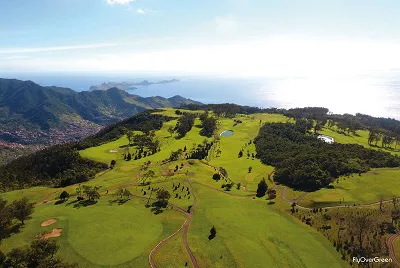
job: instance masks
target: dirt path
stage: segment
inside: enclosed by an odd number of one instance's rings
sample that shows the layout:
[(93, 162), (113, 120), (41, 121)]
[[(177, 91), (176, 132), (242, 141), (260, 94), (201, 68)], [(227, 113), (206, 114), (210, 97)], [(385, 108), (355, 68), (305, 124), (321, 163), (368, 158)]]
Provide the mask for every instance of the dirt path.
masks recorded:
[(193, 192), (194, 202), (191, 208), (190, 207), (190, 212), (186, 221), (183, 228), (183, 232), (182, 241), (191, 260), (192, 264), (194, 268), (198, 268), (199, 267), (197, 263), (197, 261), (190, 248), (188, 244), (187, 238), (188, 230), (189, 232), (190, 222), (192, 217), (198, 202), (197, 203), (197, 198), (192, 187), (192, 185), (190, 181), (188, 180), (186, 180), (189, 185), (190, 189), (190, 191), (192, 194)]
[(196, 195), (195, 195), (191, 184), (189, 180), (185, 180), (189, 185), (191, 193), (192, 193), (194, 198), (194, 202), (191, 208), (189, 213), (180, 208), (176, 206), (171, 204), (173, 206), (180, 209), (180, 211), (184, 213), (187, 217), (185, 221), (181, 227), (174, 233), (163, 240), (157, 244), (157, 246), (150, 252), (149, 257), (149, 261), (150, 265), (152, 268), (156, 268), (155, 262), (154, 261), (154, 257), (157, 252), (161, 249), (161, 247), (171, 239), (176, 236), (179, 232), (183, 230), (182, 241), (188, 254), (193, 266), (193, 267), (197, 268), (199, 267), (197, 263), (197, 261), (190, 248), (188, 244), (187, 238), (188, 230), (189, 232), (190, 221), (191, 219), (197, 204), (197, 200)]
[(396, 254), (393, 243), (396, 238), (400, 237), (400, 232), (398, 233), (393, 235), (388, 238), (387, 242), (387, 246), (389, 250), (389, 256), (393, 261), (396, 265), (400, 267), (400, 260), (397, 259)]

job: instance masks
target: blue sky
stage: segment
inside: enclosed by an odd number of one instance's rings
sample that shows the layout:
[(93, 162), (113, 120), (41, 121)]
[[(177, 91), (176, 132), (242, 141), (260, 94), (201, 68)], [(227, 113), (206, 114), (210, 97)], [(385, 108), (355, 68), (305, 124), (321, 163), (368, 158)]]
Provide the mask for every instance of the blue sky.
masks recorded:
[(195, 1), (189, 0), (35, 0), (0, 0), (0, 72), (35, 72), (140, 72), (201, 73), (263, 76), (320, 73), (348, 73), (400, 68), (399, 42), (400, 43), (400, 1), (396, 0), (210, 0)]

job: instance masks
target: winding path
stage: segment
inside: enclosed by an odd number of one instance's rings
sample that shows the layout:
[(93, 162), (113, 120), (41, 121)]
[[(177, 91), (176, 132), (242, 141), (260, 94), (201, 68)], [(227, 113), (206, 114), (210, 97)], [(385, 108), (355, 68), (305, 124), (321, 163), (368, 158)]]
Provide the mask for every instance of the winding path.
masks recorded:
[(386, 243), (389, 250), (389, 256), (393, 261), (396, 265), (400, 267), (400, 260), (398, 260), (396, 254), (393, 243), (396, 238), (400, 237), (400, 232), (398, 233), (393, 235), (388, 238), (387, 243)]
[(197, 261), (188, 244), (187, 238), (188, 230), (189, 232), (190, 221), (197, 205), (197, 199), (192, 187), (191, 183), (188, 179), (186, 181), (189, 185), (191, 193), (192, 193), (194, 198), (194, 202), (191, 208), (189, 213), (178, 207), (172, 204), (169, 204), (175, 208), (179, 208), (179, 211), (184, 213), (187, 217), (185, 221), (181, 227), (174, 233), (163, 240), (159, 243), (157, 245), (150, 253), (149, 256), (149, 261), (150, 265), (152, 268), (156, 268), (155, 261), (154, 263), (154, 258), (155, 254), (159, 251), (164, 244), (174, 237), (182, 230), (183, 230), (182, 241), (188, 254), (193, 266), (193, 267), (197, 268), (199, 267), (197, 263)]

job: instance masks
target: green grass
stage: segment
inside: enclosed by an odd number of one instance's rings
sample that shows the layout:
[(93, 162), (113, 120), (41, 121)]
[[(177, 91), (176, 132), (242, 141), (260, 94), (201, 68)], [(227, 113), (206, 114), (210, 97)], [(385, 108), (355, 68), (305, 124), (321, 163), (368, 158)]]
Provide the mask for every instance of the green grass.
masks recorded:
[[(282, 122), (287, 120), (283, 115), (268, 114), (258, 114), (250, 116), (239, 116), (235, 119), (240, 119), (243, 123), (233, 126), (235, 120), (226, 118), (219, 120), (218, 134), (226, 130), (233, 130), (234, 132), (233, 136), (224, 137), (220, 137), (220, 145), (215, 149), (215, 153), (218, 149), (223, 152), (217, 157), (212, 157), (210, 164), (218, 167), (222, 167), (226, 169), (230, 179), (245, 186), (248, 190), (255, 191), (259, 182), (263, 177), (266, 178), (273, 171), (273, 167), (264, 165), (256, 158), (252, 159), (252, 154), (256, 154), (254, 143), (246, 146), (251, 139), (252, 142), (258, 134), (260, 126), (267, 122)], [(243, 158), (238, 158), (238, 154), (241, 149), (245, 150)], [(253, 167), (251, 173), (247, 172), (249, 167)], [(250, 157), (247, 157), (247, 150), (250, 154)], [(262, 122), (260, 125), (260, 119)]]
[[(194, 184), (199, 203), (191, 222), (189, 234), (189, 243), (201, 267), (326, 267), (327, 263), (331, 267), (346, 267), (345, 263), (341, 261), (340, 256), (322, 235), (283, 212), (273, 205), (267, 205), (266, 201), (256, 200), (245, 198), (231, 197), (198, 185)], [(208, 236), (212, 225), (216, 227), (218, 236), (209, 242)]]
[(31, 188), (18, 190), (2, 193), (0, 195), (1, 198), (9, 202), (19, 199), (22, 197), (27, 197), (30, 201), (31, 202), (39, 202), (44, 200), (48, 197), (52, 197), (54, 193), (61, 193), (61, 191), (62, 190), (48, 187), (33, 187)]
[[(318, 207), (348, 204), (358, 204), (378, 202), (383, 194), (384, 200), (389, 200), (396, 196), (400, 196), (400, 169), (383, 168), (381, 169), (375, 169), (361, 176), (355, 175), (348, 177), (340, 177), (339, 183), (333, 181), (334, 189), (329, 189), (325, 188), (309, 194), (307, 196), (300, 204), (301, 205), (309, 207)], [(339, 201), (344, 198), (344, 202)]]
[[(21, 232), (12, 236), (1, 244), (1, 250), (8, 252), (11, 248), (30, 243), (39, 233), (57, 228), (63, 228), (62, 236), (56, 239), (61, 245), (59, 255), (69, 262), (77, 262), (83, 267), (113, 266), (118, 265), (129, 267), (146, 267), (148, 263), (148, 255), (150, 251), (159, 241), (173, 233), (184, 223), (185, 216), (174, 210), (168, 210), (155, 216), (149, 209), (144, 207), (145, 201), (141, 200), (131, 200), (122, 205), (109, 205), (108, 198), (102, 198), (97, 204), (86, 207), (74, 208), (73, 204), (65, 206), (69, 203), (59, 205), (47, 204), (36, 207), (33, 218), (26, 223)], [(51, 218), (55, 218), (59, 221), (49, 227), (40, 227), (41, 222)]]
[[(148, 198), (150, 194), (149, 186), (138, 186), (143, 175), (139, 168), (144, 162), (151, 161), (150, 169), (155, 171), (155, 177), (149, 180), (155, 191), (161, 188), (167, 189), (171, 194), (170, 202), (186, 211), (193, 203), (195, 196), (179, 189), (175, 192), (172, 186), (181, 183), (181, 187), (187, 187), (186, 179), (223, 191), (221, 186), (227, 182), (223, 179), (217, 182), (211, 179), (216, 170), (196, 160), (190, 162), (184, 159), (161, 165), (161, 161), (169, 158), (171, 152), (185, 147), (189, 150), (206, 139), (212, 140), (200, 135), (200, 120), (196, 119), (194, 127), (184, 138), (178, 139), (167, 132), (168, 126), (176, 126), (176, 120), (166, 122), (155, 134), (161, 145), (161, 152), (138, 160), (124, 161), (123, 156), (128, 139), (124, 136), (115, 141), (81, 151), (83, 157), (109, 164), (115, 158), (116, 164), (113, 169), (97, 174), (95, 178), (83, 184), (101, 187), (101, 201), (93, 206), (78, 208), (50, 203), (37, 206), (32, 220), (29, 220), (20, 232), (3, 241), (0, 249), (6, 252), (17, 246), (28, 244), (42, 231), (49, 231), (53, 228), (63, 228), (62, 236), (56, 239), (61, 243), (60, 256), (71, 262), (76, 261), (83, 267), (115, 266), (120, 267), (148, 267), (148, 254), (159, 242), (179, 229), (185, 220), (185, 215), (170, 209), (158, 215), (154, 215), (149, 208), (145, 208), (146, 199), (133, 199), (122, 205), (108, 202), (117, 198), (114, 194), (117, 189), (127, 189), (133, 194)], [(289, 205), (280, 199), (280, 187), (277, 203), (273, 205), (267, 205), (265, 200), (254, 200), (245, 196), (251, 194), (235, 186), (228, 192), (242, 197), (232, 197), (198, 184), (193, 184), (199, 203), (191, 222), (189, 233), (189, 244), (201, 267), (319, 267), (330, 263), (332, 268), (345, 266), (331, 244), (323, 236), (288, 214)], [(209, 162), (212, 166), (225, 168), (231, 180), (244, 186), (250, 191), (255, 191), (259, 181), (273, 171), (273, 167), (264, 165), (258, 160), (251, 157), (255, 151), (255, 144), (247, 144), (257, 136), (260, 126), (266, 122), (283, 122), (287, 120), (284, 116), (269, 114), (256, 114), (251, 116), (243, 115), (236, 116), (244, 123), (235, 126), (232, 118), (219, 118), (218, 134), (227, 129), (233, 130), (235, 135), (228, 137), (220, 137), (219, 145), (215, 147)], [(187, 253), (182, 244), (180, 233), (162, 247), (155, 257), (156, 264), (160, 267), (181, 267), (187, 262), (191, 266)], [(36, 202), (55, 199), (61, 191), (66, 190), (71, 194), (75, 193), (77, 185), (57, 189), (40, 187), (5, 193), (1, 196), (5, 199), (11, 201), (24, 196)], [(57, 218), (59, 222), (46, 228), (40, 227), (40, 223), (50, 218)], [(214, 224), (217, 229), (217, 236), (213, 241), (208, 241), (209, 230)], [(287, 190), (287, 198), (294, 198), (303, 193)], [(162, 114), (176, 117), (173, 109), (165, 109)], [(244, 148), (244, 156), (238, 159), (238, 152)], [(176, 165), (184, 167), (173, 173)], [(217, 158), (216, 154), (217, 149), (222, 152)], [(137, 148), (131, 147), (129, 151), (134, 152)], [(167, 172), (172, 172), (173, 176), (166, 176)], [(267, 181), (271, 188), (273, 182)], [(178, 193), (181, 199), (174, 197)], [(252, 172), (247, 171), (251, 165)], [(250, 157), (246, 157), (249, 149)]]
[(335, 131), (334, 132), (335, 128), (331, 129), (330, 129), (326, 127), (321, 131), (318, 133), (323, 134), (334, 138), (336, 143), (351, 144), (358, 144), (366, 148), (385, 151), (393, 154), (400, 155), (400, 148), (395, 149), (393, 144), (392, 147), (394, 148), (384, 148), (380, 147), (380, 143), (379, 141), (376, 147), (374, 143), (372, 147), (368, 143), (368, 141), (369, 131), (365, 130), (360, 130), (356, 131), (357, 136), (351, 133), (347, 135), (342, 134)]
[[(193, 267), (193, 266), (182, 242), (182, 231), (181, 231), (170, 240), (165, 243), (157, 253), (155, 256), (155, 263), (157, 267), (174, 268)], [(184, 265), (187, 263), (187, 266)]]

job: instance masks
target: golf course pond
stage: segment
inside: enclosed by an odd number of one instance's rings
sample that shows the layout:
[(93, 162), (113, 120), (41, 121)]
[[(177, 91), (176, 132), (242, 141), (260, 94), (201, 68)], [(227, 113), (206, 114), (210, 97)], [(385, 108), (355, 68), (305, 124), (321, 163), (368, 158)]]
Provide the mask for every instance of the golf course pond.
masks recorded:
[(233, 131), (231, 130), (227, 130), (223, 131), (220, 135), (221, 136), (232, 136), (233, 135)]

